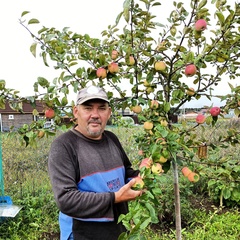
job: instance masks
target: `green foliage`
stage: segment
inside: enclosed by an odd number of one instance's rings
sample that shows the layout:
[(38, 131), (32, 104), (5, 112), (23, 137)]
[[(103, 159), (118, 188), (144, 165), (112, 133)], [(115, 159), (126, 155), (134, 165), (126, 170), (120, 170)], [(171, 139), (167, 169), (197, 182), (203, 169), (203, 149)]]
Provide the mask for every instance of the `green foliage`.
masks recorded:
[[(230, 80), (239, 77), (239, 24), (240, 8), (239, 4), (228, 1), (215, 0), (209, 1), (190, 0), (186, 2), (173, 1), (172, 9), (165, 23), (159, 14), (155, 15), (154, 12), (160, 12), (162, 6), (161, 2), (153, 0), (136, 1), (130, 0), (124, 0), (123, 8), (117, 17), (115, 25), (109, 25), (107, 30), (102, 31), (102, 39), (93, 38), (87, 34), (73, 33), (69, 28), (57, 29), (53, 27), (44, 27), (39, 29), (37, 33), (33, 33), (30, 28), (34, 24), (39, 24), (38, 20), (34, 18), (27, 20), (28, 12), (23, 12), (19, 23), (27, 29), (36, 42), (29, 49), (35, 57), (38, 48), (45, 66), (49, 66), (49, 60), (54, 68), (61, 71), (60, 75), (51, 81), (40, 76), (34, 84), (35, 95), (27, 99), (18, 97), (18, 91), (5, 88), (5, 81), (1, 81), (1, 91), (0, 106), (4, 107), (6, 99), (10, 101), (10, 107), (22, 112), (22, 101), (29, 101), (33, 106), (38, 97), (48, 106), (54, 108), (56, 113), (54, 118), (56, 129), (64, 130), (72, 125), (62, 125), (61, 119), (62, 113), (73, 119), (71, 109), (74, 103), (68, 100), (69, 92), (75, 92), (89, 84), (94, 84), (106, 88), (113, 109), (124, 109), (138, 103), (146, 107), (140, 115), (142, 121), (151, 121), (153, 128), (136, 135), (136, 141), (140, 150), (146, 154), (136, 159), (140, 161), (143, 156), (162, 163), (165, 174), (173, 168), (191, 163), (200, 174), (215, 178), (214, 174), (221, 179), (208, 182), (209, 190), (213, 194), (212, 186), (216, 190), (213, 196), (218, 196), (220, 191), (220, 199), (239, 202), (237, 182), (239, 173), (239, 164), (229, 159), (216, 168), (210, 168), (205, 173), (202, 164), (208, 165), (208, 160), (203, 157), (196, 157), (197, 151), (203, 144), (209, 148), (212, 154), (209, 161), (216, 162), (219, 157), (215, 157), (215, 151), (230, 146), (236, 146), (239, 142), (239, 130), (232, 128), (220, 135), (216, 135), (212, 139), (212, 134), (217, 131), (219, 116), (207, 116), (205, 125), (183, 123), (179, 125), (172, 124), (172, 118), (186, 102), (206, 96), (210, 101), (214, 97), (213, 90), (227, 75)], [(125, 218), (125, 224), (131, 229), (130, 236), (140, 237), (140, 232), (147, 228), (151, 223), (157, 223), (157, 214), (155, 206), (159, 204), (161, 176), (155, 175), (148, 169), (142, 169), (140, 175), (144, 178), (147, 191), (135, 204), (130, 213), (131, 218)], [(233, 87), (230, 83), (231, 94), (216, 97), (226, 101), (220, 113), (227, 112), (232, 109), (239, 115), (240, 86)], [(18, 132), (22, 141), (31, 146), (36, 143), (37, 130), (41, 129), (41, 125), (34, 123), (31, 127), (24, 125)], [(97, 69), (101, 67), (107, 69), (109, 63), (113, 61), (110, 54), (114, 48), (118, 51), (118, 58), (113, 60), (119, 65), (119, 72), (114, 75), (108, 71), (106, 79), (98, 78), (96, 74)], [(201, 31), (195, 30), (195, 22), (201, 18), (207, 21), (207, 29)], [(197, 70), (196, 74), (186, 77), (185, 68), (190, 64), (194, 64)], [(158, 60), (164, 61), (167, 69), (160, 71), (155, 69), (154, 64)], [(191, 97), (186, 91), (193, 86), (195, 91)], [(155, 100), (159, 103), (157, 107), (151, 107), (151, 100)], [(176, 212), (176, 221), (180, 222), (180, 213)], [(225, 184), (230, 180), (232, 184), (229, 190)], [(141, 215), (133, 210), (144, 209)], [(124, 25), (121, 31), (119, 27), (122, 20)], [(160, 157), (164, 157), (167, 162), (159, 161)], [(134, 227), (129, 223), (130, 219), (134, 220)], [(177, 178), (175, 174), (175, 186), (178, 187)], [(134, 58), (134, 63), (130, 63), (129, 57)], [(175, 205), (179, 204), (176, 194)], [(50, 131), (47, 136), (55, 133)], [(84, 62), (87, 67), (82, 67)]]

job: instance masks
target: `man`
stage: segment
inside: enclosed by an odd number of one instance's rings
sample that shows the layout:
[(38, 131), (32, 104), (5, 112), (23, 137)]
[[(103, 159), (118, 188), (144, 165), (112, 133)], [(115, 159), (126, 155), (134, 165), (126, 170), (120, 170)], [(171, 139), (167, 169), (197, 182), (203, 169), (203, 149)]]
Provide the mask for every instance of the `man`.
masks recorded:
[(74, 128), (55, 139), (51, 146), (49, 157), (49, 173), (52, 186), (57, 205), (60, 210), (60, 223), (62, 240), (69, 239), (72, 230), (74, 240), (85, 240), (89, 239), (94, 240), (116, 240), (121, 233), (125, 231), (124, 225), (116, 223), (120, 214), (126, 214), (128, 211), (127, 201), (133, 200), (141, 195), (141, 191), (135, 191), (131, 189), (139, 172), (131, 168), (131, 164), (118, 139), (112, 132), (104, 130), (111, 115), (111, 110), (107, 96), (103, 89), (94, 86), (90, 86), (79, 91), (77, 98), (76, 105), (73, 110), (74, 115), (77, 120), (77, 124)]

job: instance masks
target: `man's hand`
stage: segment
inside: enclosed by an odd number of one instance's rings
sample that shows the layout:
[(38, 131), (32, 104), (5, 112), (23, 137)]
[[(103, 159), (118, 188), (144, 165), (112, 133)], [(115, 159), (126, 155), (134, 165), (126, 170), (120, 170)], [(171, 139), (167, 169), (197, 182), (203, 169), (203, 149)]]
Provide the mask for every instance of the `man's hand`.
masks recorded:
[(138, 191), (131, 189), (131, 187), (135, 184), (136, 180), (134, 178), (116, 192), (115, 193), (115, 203), (117, 203), (127, 201), (133, 200), (137, 198), (137, 197), (142, 195), (142, 190)]

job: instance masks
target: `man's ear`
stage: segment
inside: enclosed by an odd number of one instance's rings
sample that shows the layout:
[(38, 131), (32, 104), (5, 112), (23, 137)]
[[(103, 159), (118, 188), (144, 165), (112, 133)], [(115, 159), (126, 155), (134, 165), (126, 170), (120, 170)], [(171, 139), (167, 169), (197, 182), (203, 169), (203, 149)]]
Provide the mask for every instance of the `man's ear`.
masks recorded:
[(78, 112), (78, 106), (74, 106), (73, 109), (73, 114), (75, 118), (77, 118)]

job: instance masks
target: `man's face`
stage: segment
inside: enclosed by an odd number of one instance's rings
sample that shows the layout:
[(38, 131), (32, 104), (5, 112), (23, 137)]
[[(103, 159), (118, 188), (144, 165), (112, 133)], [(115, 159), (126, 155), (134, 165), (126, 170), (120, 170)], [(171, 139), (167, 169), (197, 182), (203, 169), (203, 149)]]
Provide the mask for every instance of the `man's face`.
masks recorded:
[(75, 128), (85, 136), (92, 139), (101, 139), (102, 133), (104, 130), (108, 120), (110, 118), (111, 114), (111, 108), (110, 108), (108, 103), (104, 101), (95, 99), (96, 100), (91, 100), (84, 103), (80, 105), (75, 106), (74, 109), (74, 115), (77, 120), (78, 126)]

